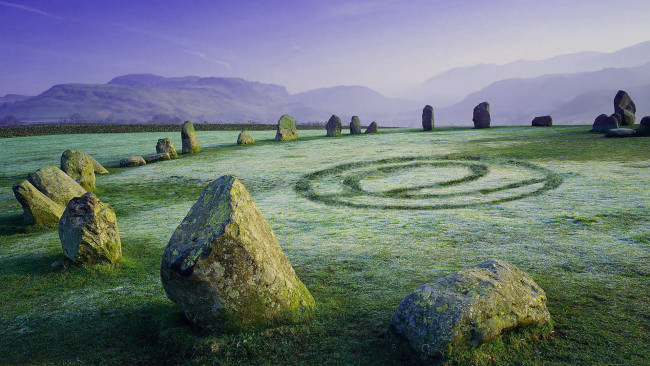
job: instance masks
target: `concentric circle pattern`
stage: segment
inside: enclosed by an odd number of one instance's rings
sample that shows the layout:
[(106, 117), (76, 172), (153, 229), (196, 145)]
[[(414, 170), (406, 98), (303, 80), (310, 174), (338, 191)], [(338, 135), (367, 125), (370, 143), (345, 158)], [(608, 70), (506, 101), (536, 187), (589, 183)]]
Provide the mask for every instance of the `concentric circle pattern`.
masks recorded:
[(490, 159), (478, 157), (403, 157), (342, 164), (334, 167), (314, 172), (303, 176), (295, 185), (295, 191), (311, 200), (330, 205), (340, 205), (358, 208), (430, 210), (472, 207), (499, 203), (531, 197), (556, 188), (560, 185), (562, 180), (559, 175), (547, 169), (528, 163), (519, 161)]

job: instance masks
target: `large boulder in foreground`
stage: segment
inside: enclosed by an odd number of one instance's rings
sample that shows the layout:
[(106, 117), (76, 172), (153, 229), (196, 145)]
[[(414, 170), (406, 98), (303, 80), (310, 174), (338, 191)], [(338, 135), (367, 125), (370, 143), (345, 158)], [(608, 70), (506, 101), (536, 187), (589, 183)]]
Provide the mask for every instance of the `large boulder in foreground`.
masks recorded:
[(28, 179), (31, 184), (52, 200), (57, 203), (64, 206), (73, 198), (82, 196), (87, 191), (82, 187), (73, 179), (57, 167), (53, 166), (49, 166), (37, 170), (28, 174)]
[(342, 125), (341, 121), (339, 117), (335, 115), (332, 115), (328, 121), (326, 125), (326, 136), (328, 137), (332, 137), (339, 136), (341, 133)]
[(241, 131), (238, 137), (237, 141), (237, 145), (241, 145), (254, 144), (254, 139), (250, 133), (246, 131)]
[(613, 114), (612, 116), (608, 116), (604, 114), (602, 114), (595, 118), (592, 128), (591, 132), (606, 132), (611, 129), (619, 128), (619, 119), (617, 119), (618, 114)]
[(616, 95), (614, 99), (614, 112), (620, 116), (621, 116), (620, 126), (633, 126), (635, 122), (636, 107), (634, 103), (628, 93), (622, 90), (619, 90)]
[(70, 200), (60, 220), (58, 230), (64, 256), (73, 262), (79, 264), (114, 263), (121, 259), (121, 243), (117, 226), (116, 215), (110, 206), (100, 201), (94, 193), (88, 192), (82, 196)]
[(312, 317), (315, 304), (310, 293), (296, 275), (289, 261), (282, 251), (274, 233), (245, 188), (237, 179), (231, 176), (223, 176), (208, 185), (173, 234), (163, 254), (161, 269), (162, 284), (169, 298), (181, 307), (190, 321), (200, 327), (213, 330), (220, 329), (237, 330), (280, 323), (300, 321)]
[(61, 170), (67, 174), (82, 186), (87, 191), (95, 191), (95, 169), (91, 157), (87, 154), (71, 149), (70, 149), (63, 152), (61, 156), (60, 165)]
[(427, 105), (423, 108), (422, 117), (422, 122), (423, 130), (426, 131), (431, 131), (434, 127), (434, 113), (433, 108), (431, 105)]
[(551, 127), (552, 125), (552, 118), (549, 114), (545, 116), (541, 116), (535, 117), (532, 121), (532, 126), (541, 127)]
[(145, 160), (142, 156), (129, 156), (131, 157), (126, 157), (122, 159), (121, 158), (120, 165), (122, 167), (134, 167), (138, 166), (145, 165), (147, 164)]
[(191, 121), (185, 121), (183, 125), (181, 130), (182, 146), (182, 154), (190, 154), (200, 152), (200, 146), (196, 132), (194, 127)]
[(361, 122), (358, 116), (352, 116), (350, 126), (350, 134), (361, 134)]
[(58, 223), (63, 213), (65, 208), (61, 205), (53, 201), (41, 192), (28, 181), (26, 180), (13, 185), (13, 191), (16, 198), (23, 208), (23, 215), (25, 224), (35, 224), (39, 225), (50, 224), (54, 224)]
[(163, 138), (163, 139), (159, 139), (157, 142), (156, 149), (157, 154), (162, 154), (160, 153), (168, 152), (171, 159), (175, 159), (179, 157), (170, 138)]
[(365, 132), (366, 134), (371, 133), (377, 133), (378, 131), (378, 126), (376, 122), (374, 120), (367, 128)]
[(283, 114), (279, 120), (277, 126), (277, 130), (276, 134), (275, 141), (289, 141), (294, 140), (298, 138), (298, 136), (295, 119), (287, 114)]
[(407, 340), (415, 351), (425, 360), (431, 357), (446, 356), (457, 351), (468, 349), (492, 340), (507, 330), (536, 324), (545, 325), (550, 323), (550, 315), (547, 309), (545, 292), (525, 273), (506, 261), (493, 260), (481, 264), (471, 269), (458, 271), (434, 282), (420, 286), (404, 298), (391, 318), (392, 329)]
[(474, 128), (479, 129), (485, 128), (489, 128), (491, 120), (490, 110), (490, 106), (488, 102), (482, 102), (475, 107), (473, 111), (473, 116)]

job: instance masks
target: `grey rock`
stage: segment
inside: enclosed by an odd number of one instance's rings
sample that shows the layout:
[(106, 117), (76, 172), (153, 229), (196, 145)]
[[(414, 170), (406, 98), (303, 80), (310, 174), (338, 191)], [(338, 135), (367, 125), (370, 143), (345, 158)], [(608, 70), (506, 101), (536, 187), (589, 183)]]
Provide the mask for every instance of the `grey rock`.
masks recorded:
[(37, 170), (28, 174), (28, 179), (31, 184), (53, 201), (61, 205), (65, 206), (72, 198), (80, 196), (87, 192), (84, 188), (80, 186), (77, 182), (57, 167), (49, 166)]
[(622, 90), (619, 90), (616, 95), (614, 99), (614, 107), (615, 113), (622, 117), (619, 124), (621, 126), (633, 126), (635, 122), (636, 107), (634, 103), (628, 94), (628, 93)]
[(619, 128), (619, 120), (615, 117), (619, 115), (616, 115), (608, 116), (604, 114), (600, 114), (594, 121), (591, 132), (605, 132), (611, 129)]
[(134, 167), (142, 165), (145, 165), (146, 163), (145, 159), (141, 156), (129, 156), (131, 157), (126, 157), (122, 159), (121, 158), (120, 165), (122, 167)]
[(175, 159), (179, 157), (170, 138), (163, 138), (163, 139), (159, 139), (157, 142), (156, 149), (157, 154), (162, 154), (160, 153), (168, 152), (171, 159)]
[(23, 216), (25, 224), (34, 224), (41, 225), (58, 223), (63, 213), (65, 208), (61, 205), (53, 201), (41, 192), (28, 181), (25, 180), (13, 185), (13, 191), (16, 198), (23, 208)]
[(185, 121), (183, 125), (181, 130), (182, 148), (182, 154), (190, 154), (200, 152), (200, 146), (196, 132), (194, 127), (191, 121)]
[(144, 159), (147, 165), (148, 164), (155, 163), (161, 161), (167, 161), (172, 159), (170, 155), (170, 151), (163, 151), (163, 152), (150, 156)]
[(350, 129), (350, 134), (361, 134), (361, 122), (358, 116), (354, 116), (351, 118)]
[(474, 128), (479, 129), (485, 128), (489, 128), (491, 120), (490, 111), (490, 106), (488, 102), (482, 102), (475, 107), (473, 111), (473, 116)]
[(239, 135), (238, 134), (237, 144), (240, 145), (254, 144), (254, 139), (249, 132), (245, 131), (241, 131)]
[(335, 115), (332, 115), (328, 121), (326, 125), (327, 137), (332, 137), (339, 136), (341, 133), (342, 125), (341, 121), (339, 117)]
[(434, 127), (434, 113), (433, 108), (431, 105), (427, 105), (423, 108), (422, 117), (422, 122), (423, 130), (426, 131), (431, 131)]
[(532, 121), (532, 126), (547, 127), (553, 126), (552, 125), (552, 118), (549, 114), (545, 116), (541, 116), (535, 117)]
[(63, 152), (61, 156), (60, 163), (61, 170), (67, 174), (77, 182), (85, 189), (88, 191), (94, 191), (96, 182), (95, 173), (95, 168), (93, 164), (93, 160), (88, 154), (70, 149)]
[(636, 132), (634, 129), (624, 128), (615, 128), (617, 129), (612, 129), (608, 130), (605, 134), (605, 137), (612, 138), (616, 138), (631, 137), (635, 136)]
[(367, 128), (365, 132), (366, 134), (371, 133), (377, 133), (378, 131), (378, 126), (376, 122), (374, 120)]
[(298, 135), (296, 126), (296, 122), (294, 118), (284, 113), (278, 121), (276, 134), (275, 141), (289, 141), (297, 139)]

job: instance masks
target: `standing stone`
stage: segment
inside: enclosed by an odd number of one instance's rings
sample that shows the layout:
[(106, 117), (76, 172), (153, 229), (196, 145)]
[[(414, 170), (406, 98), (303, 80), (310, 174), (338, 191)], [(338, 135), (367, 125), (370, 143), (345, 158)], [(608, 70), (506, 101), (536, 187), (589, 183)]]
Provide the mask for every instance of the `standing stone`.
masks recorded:
[(28, 174), (28, 179), (31, 184), (48, 197), (55, 202), (64, 206), (73, 198), (82, 196), (87, 191), (82, 187), (73, 179), (57, 167), (53, 166), (49, 166), (37, 170)]
[(326, 125), (327, 137), (332, 137), (339, 136), (341, 133), (342, 125), (341, 121), (339, 117), (335, 115), (332, 115), (328, 121)]
[(16, 198), (23, 208), (23, 215), (25, 224), (35, 224), (40, 225), (58, 223), (63, 213), (65, 208), (61, 205), (53, 201), (37, 189), (29, 181), (25, 180), (13, 185), (13, 191)]
[(90, 155), (70, 149), (62, 152), (60, 163), (61, 170), (67, 174), (77, 182), (85, 189), (88, 191), (95, 191), (95, 170)]
[(423, 110), (422, 115), (422, 122), (423, 130), (426, 131), (431, 131), (434, 127), (434, 114), (433, 107), (430, 105), (426, 105)]
[(164, 139), (159, 139), (157, 142), (156, 148), (157, 154), (159, 154), (165, 152), (169, 152), (169, 154), (170, 158), (174, 159), (178, 158), (177, 152), (176, 151), (172, 142), (169, 138), (162, 138)]
[(254, 144), (254, 139), (250, 134), (249, 132), (245, 131), (241, 131), (239, 135), (237, 140), (237, 144), (240, 145)]
[(298, 136), (295, 119), (287, 114), (281, 116), (278, 122), (276, 136), (274, 141), (289, 141), (294, 140), (298, 138)]
[(361, 134), (361, 124), (360, 120), (358, 116), (353, 116), (351, 120), (350, 127), (350, 134)]
[(490, 111), (490, 106), (488, 102), (482, 102), (475, 107), (473, 111), (473, 116), (474, 128), (476, 129), (489, 128), (491, 120)]
[(512, 329), (536, 324), (545, 325), (550, 323), (550, 315), (547, 309), (545, 292), (525, 273), (506, 261), (493, 260), (481, 264), (473, 268), (456, 272), (434, 282), (420, 286), (404, 298), (391, 318), (392, 329), (399, 335), (407, 339), (414, 350), (419, 353), (423, 361), (440, 355), (444, 356), (482, 344), (495, 338), (504, 332)]
[(193, 124), (189, 121), (185, 121), (182, 127), (181, 133), (182, 143), (182, 154), (190, 154), (200, 152), (200, 146)]
[(535, 117), (532, 121), (532, 126), (548, 127), (552, 126), (552, 118), (549, 114), (545, 116), (541, 116)]
[(624, 90), (619, 90), (614, 99), (614, 107), (615, 113), (621, 116), (620, 126), (633, 126), (635, 122), (635, 118), (636, 108), (634, 103), (628, 94)]
[(610, 129), (614, 129), (619, 127), (619, 120), (616, 118), (617, 114), (610, 116), (604, 115), (606, 114), (602, 114), (595, 118), (591, 131), (596, 132), (605, 132)]
[(371, 133), (377, 133), (378, 129), (378, 126), (376, 122), (374, 120), (367, 128), (365, 132), (366, 134)]
[(203, 328), (236, 330), (265, 325), (298, 321), (312, 317), (315, 305), (314, 299), (296, 275), (289, 261), (282, 251), (275, 235), (244, 186), (233, 176), (223, 176), (208, 185), (182, 222), (172, 235), (163, 255), (161, 270), (162, 283), (168, 297), (181, 307), (190, 321)]
[(123, 167), (133, 167), (147, 164), (145, 160), (142, 156), (129, 156), (131, 157), (126, 157), (121, 160), (120, 162), (120, 166)]
[(64, 256), (77, 264), (114, 263), (121, 259), (121, 243), (117, 226), (116, 215), (110, 206), (101, 202), (94, 193), (88, 192), (82, 196), (70, 200), (61, 218), (59, 225), (59, 234)]

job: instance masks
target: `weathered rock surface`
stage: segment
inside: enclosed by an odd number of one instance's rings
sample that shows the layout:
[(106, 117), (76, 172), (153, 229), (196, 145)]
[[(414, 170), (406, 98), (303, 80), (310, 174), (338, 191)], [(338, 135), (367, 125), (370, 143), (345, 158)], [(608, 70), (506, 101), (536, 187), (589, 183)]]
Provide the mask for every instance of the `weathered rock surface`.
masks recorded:
[(619, 128), (619, 121), (616, 117), (617, 115), (608, 116), (604, 114), (602, 114), (595, 118), (591, 131), (596, 132), (605, 132), (611, 129)]
[(294, 140), (298, 138), (298, 136), (295, 119), (287, 114), (281, 116), (278, 122), (276, 136), (274, 141), (289, 141)]
[(326, 136), (328, 137), (332, 137), (339, 136), (341, 133), (342, 125), (341, 121), (339, 117), (335, 115), (332, 115), (328, 121), (326, 125)]
[(160, 154), (164, 152), (168, 152), (170, 157), (170, 158), (174, 159), (178, 158), (178, 155), (170, 138), (164, 138), (163, 139), (159, 139), (157, 142), (156, 149), (157, 154)]
[(72, 198), (81, 196), (88, 191), (82, 187), (73, 179), (57, 167), (53, 166), (49, 166), (37, 170), (28, 174), (28, 179), (30, 183), (53, 201), (61, 205), (65, 206)]
[(491, 120), (490, 111), (490, 106), (488, 102), (482, 102), (475, 107), (473, 111), (473, 116), (474, 128), (478, 129), (485, 128), (489, 128)]
[(649, 136), (650, 134), (650, 116), (646, 116), (641, 119), (639, 128), (637, 128), (636, 132), (638, 136)]
[(605, 137), (612, 138), (634, 137), (636, 133), (637, 132), (633, 129), (625, 128), (618, 128), (614, 129), (611, 129), (607, 131), (606, 130)]
[(95, 159), (92, 156), (88, 155), (93, 165), (95, 175), (96, 174), (109, 174), (109, 171), (101, 164)]
[(114, 263), (121, 259), (121, 243), (115, 214), (110, 206), (100, 201), (94, 193), (88, 192), (82, 196), (70, 200), (61, 218), (59, 225), (59, 236), (62, 246), (64, 256), (77, 264)]
[(146, 163), (145, 159), (141, 156), (129, 156), (131, 157), (126, 157), (121, 160), (120, 162), (120, 166), (125, 167), (133, 167), (143, 165), (147, 164)]
[(241, 131), (239, 135), (238, 134), (237, 144), (240, 145), (254, 144), (254, 139), (249, 132), (245, 131)]
[(358, 116), (352, 116), (350, 126), (350, 134), (361, 134), (361, 122)]
[(61, 205), (53, 201), (41, 192), (28, 181), (25, 180), (13, 185), (13, 191), (16, 198), (23, 208), (23, 215), (25, 224), (36, 224), (38, 225), (58, 223), (63, 213), (65, 208)]
[(367, 128), (365, 132), (366, 134), (371, 133), (377, 133), (378, 131), (378, 126), (376, 122), (374, 120)]
[(422, 117), (422, 122), (423, 130), (426, 131), (431, 131), (434, 127), (434, 113), (433, 108), (431, 105), (427, 105), (423, 108)]
[(444, 356), (459, 350), (464, 350), (488, 342), (508, 330), (535, 324), (544, 325), (550, 323), (550, 315), (546, 307), (546, 294), (527, 274), (505, 261), (493, 260), (481, 264), (471, 269), (458, 271), (434, 282), (420, 286), (413, 292), (404, 298), (391, 318), (392, 329), (399, 335), (407, 339), (412, 347), (424, 359), (431, 357)]
[(549, 114), (545, 116), (541, 116), (535, 117), (532, 121), (532, 126), (548, 127), (552, 126), (552, 118)]
[(315, 304), (312, 296), (296, 275), (289, 261), (282, 251), (275, 235), (245, 188), (237, 179), (231, 176), (223, 176), (208, 185), (182, 222), (174, 232), (164, 252), (161, 267), (162, 284), (169, 298), (181, 307), (190, 321), (203, 328), (235, 330), (278, 323), (298, 321), (311, 317)]
[(615, 113), (622, 117), (619, 126), (633, 126), (635, 122), (636, 107), (634, 103), (628, 94), (628, 93), (622, 90), (619, 90), (616, 95), (614, 99), (614, 109)]
[(200, 146), (196, 132), (194, 127), (191, 121), (185, 121), (183, 125), (181, 130), (182, 146), (182, 154), (190, 154), (200, 152)]
[(95, 175), (95, 171), (90, 155), (74, 150), (70, 149), (62, 152), (60, 163), (61, 170), (67, 174), (82, 186), (86, 191), (94, 191), (96, 182)]
[(147, 157), (144, 159), (147, 164), (153, 163), (161, 161), (167, 161), (172, 159), (169, 151), (165, 151), (160, 153)]

